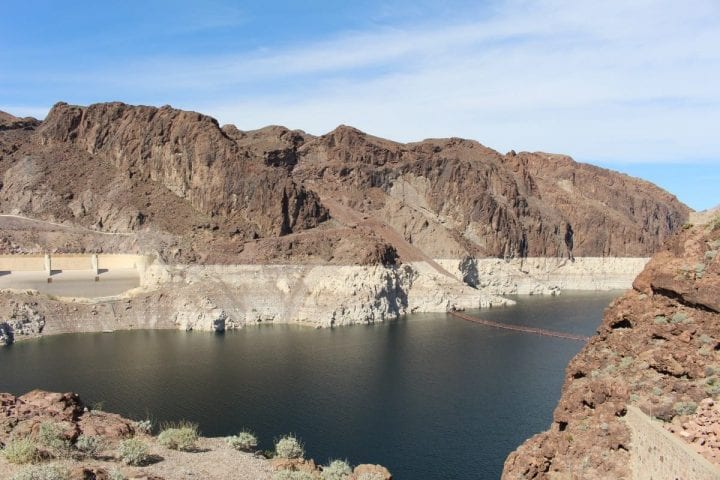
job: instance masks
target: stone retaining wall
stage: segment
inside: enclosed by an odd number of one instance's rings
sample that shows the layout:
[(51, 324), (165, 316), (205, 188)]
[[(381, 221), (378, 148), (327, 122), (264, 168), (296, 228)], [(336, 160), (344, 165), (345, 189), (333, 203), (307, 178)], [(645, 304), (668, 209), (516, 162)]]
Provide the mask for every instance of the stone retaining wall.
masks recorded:
[(689, 479), (696, 480), (720, 480), (720, 469), (694, 451), (681, 439), (664, 429), (658, 421), (652, 419), (636, 407), (629, 406), (625, 418), (626, 422), (632, 433), (632, 444), (631, 449), (633, 480)]

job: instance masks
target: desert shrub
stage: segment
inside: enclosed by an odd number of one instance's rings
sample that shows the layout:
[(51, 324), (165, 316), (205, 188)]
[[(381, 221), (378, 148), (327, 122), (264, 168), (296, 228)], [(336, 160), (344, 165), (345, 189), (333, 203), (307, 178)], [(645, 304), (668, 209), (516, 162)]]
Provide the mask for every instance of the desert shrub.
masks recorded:
[(23, 464), (34, 463), (40, 460), (40, 452), (32, 439), (28, 438), (9, 439), (1, 453), (9, 463), (18, 464)]
[(352, 474), (352, 470), (350, 466), (346, 461), (340, 460), (331, 460), (327, 466), (323, 467), (321, 474), (321, 478), (324, 480), (345, 480)]
[(66, 456), (70, 451), (70, 442), (66, 437), (61, 427), (57, 423), (49, 422), (43, 422), (40, 426), (37, 438), (40, 445), (48, 449), (54, 456)]
[(193, 450), (198, 437), (198, 425), (186, 422), (180, 424), (166, 425), (158, 436), (158, 442), (167, 448), (175, 450), (188, 451)]
[(712, 343), (713, 341), (712, 337), (711, 337), (706, 334), (702, 334), (701, 336), (700, 334), (699, 340), (701, 343), (706, 344)]
[(106, 446), (106, 442), (102, 437), (81, 435), (78, 438), (75, 445), (76, 449), (88, 455), (93, 456), (104, 450)]
[(139, 432), (147, 434), (151, 434), (153, 427), (153, 421), (149, 419), (135, 421), (133, 425), (134, 429)]
[(145, 464), (149, 460), (148, 447), (143, 441), (135, 438), (131, 438), (121, 441), (118, 448), (118, 455), (123, 462), (129, 465), (139, 466)]
[(634, 361), (632, 357), (626, 356), (628, 357), (623, 357), (620, 362), (620, 367), (624, 369), (629, 367), (633, 362)]
[(688, 321), (688, 315), (682, 312), (676, 312), (671, 318), (671, 323), (676, 324), (680, 323), (684, 323)]
[(694, 402), (688, 401), (690, 402), (676, 402), (673, 406), (673, 408), (678, 415), (690, 415), (694, 414), (697, 408), (697, 404)]
[(127, 477), (120, 471), (116, 469), (111, 469), (108, 474), (109, 476), (109, 480), (127, 480)]
[(654, 318), (654, 323), (657, 324), (667, 324), (668, 322), (668, 320), (666, 316), (662, 315), (659, 315)]
[(12, 478), (12, 480), (70, 480), (70, 472), (65, 467), (49, 464), (51, 465), (39, 465), (30, 467), (16, 474)]
[(311, 473), (304, 471), (279, 470), (273, 474), (272, 480), (315, 480), (318, 478)]
[(252, 450), (257, 447), (258, 441), (256, 436), (251, 432), (244, 430), (235, 435), (228, 437), (227, 440), (228, 445), (237, 450), (246, 451)]
[(300, 441), (293, 435), (286, 435), (276, 442), (275, 447), (275, 452), (277, 457), (290, 459), (301, 458), (304, 456), (304, 447)]
[(706, 380), (705, 391), (708, 395), (714, 396), (720, 393), (720, 381), (715, 377), (711, 377)]

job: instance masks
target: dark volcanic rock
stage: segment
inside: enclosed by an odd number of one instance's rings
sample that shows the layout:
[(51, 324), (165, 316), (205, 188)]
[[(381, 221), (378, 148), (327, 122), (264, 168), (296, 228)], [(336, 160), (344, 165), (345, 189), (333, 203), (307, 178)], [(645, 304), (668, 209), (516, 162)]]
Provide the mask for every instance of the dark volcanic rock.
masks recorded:
[[(500, 154), (474, 141), (452, 138), (402, 144), (371, 136), (346, 125), (320, 137), (277, 126), (242, 132), (230, 124), (221, 128), (213, 118), (194, 112), (117, 103), (96, 104), (86, 107), (57, 103), (43, 122), (0, 114), (0, 211), (55, 223), (14, 226), (0, 230), (0, 252), (87, 251), (159, 253), (165, 261), (230, 263), (264, 261), (296, 261), (283, 247), (287, 245), (301, 246), (298, 261), (350, 264), (382, 260), (393, 247), (402, 260), (435, 258), (553, 256), (646, 256), (657, 250), (667, 236), (687, 220), (689, 210), (671, 195), (646, 182), (603, 169), (577, 163), (564, 156), (540, 153)], [(345, 238), (337, 251), (326, 246), (327, 239)], [(129, 237), (88, 235), (90, 231), (125, 234)]]
[[(636, 405), (648, 414), (676, 425), (685, 425), (696, 406), (717, 402), (720, 396), (720, 315), (717, 302), (720, 283), (720, 216), (714, 223), (690, 228), (671, 238), (662, 252), (656, 254), (634, 283), (634, 288), (609, 306), (597, 334), (569, 364), (561, 398), (554, 413), (554, 422), (549, 430), (530, 439), (507, 458), (503, 479), (550, 478), (554, 474), (577, 475), (585, 479), (629, 478), (630, 433), (622, 421), (627, 404)], [(709, 459), (720, 458), (719, 443), (713, 451), (704, 452)]]
[(315, 195), (293, 181), (284, 168), (272, 168), (284, 164), (281, 159), (293, 153), (283, 154), (287, 147), (278, 134), (278, 148), (269, 154), (274, 160), (259, 161), (252, 150), (240, 148), (236, 142), (222, 131), (214, 118), (192, 112), (181, 111), (170, 108), (134, 107), (120, 103), (98, 104), (85, 108), (59, 103), (53, 107), (39, 131), (44, 143), (73, 143), (88, 153), (110, 159), (117, 168), (148, 181), (156, 181), (181, 198), (187, 199), (194, 208), (213, 217), (219, 216), (232, 224), (234, 218), (252, 221), (262, 236), (284, 235), (314, 227), (328, 218), (327, 214)]
[[(649, 183), (607, 170), (574, 162), (570, 157), (542, 153), (500, 154), (473, 141), (454, 138), (401, 144), (371, 136), (352, 128), (343, 126), (326, 135), (309, 141), (299, 149), (300, 160), (294, 174), (309, 180), (317, 179), (327, 189), (344, 198), (348, 205), (371, 214), (378, 213), (409, 240), (435, 256), (460, 256), (465, 253), (481, 256), (642, 256), (655, 251), (670, 234), (687, 220), (688, 209), (674, 197)], [(423, 235), (424, 231), (445, 229), (448, 240), (456, 243), (460, 251), (446, 252), (437, 234)], [(389, 204), (388, 195), (396, 200), (396, 205)]]

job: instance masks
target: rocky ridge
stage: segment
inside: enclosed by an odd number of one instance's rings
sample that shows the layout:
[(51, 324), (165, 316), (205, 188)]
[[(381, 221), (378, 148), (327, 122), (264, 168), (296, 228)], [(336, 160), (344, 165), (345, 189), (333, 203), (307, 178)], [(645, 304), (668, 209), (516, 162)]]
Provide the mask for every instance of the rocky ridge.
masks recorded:
[[(47, 324), (5, 322), (3, 337), (7, 343), (11, 333), (26, 334), (141, 327), (222, 330), (265, 321), (290, 321), (324, 326), (379, 321), (416, 311), (442, 311), (508, 303), (494, 295), (511, 292), (556, 293), (563, 281), (539, 281), (524, 265), (535, 264), (531, 257), (558, 258), (571, 263), (583, 256), (632, 258), (646, 256), (685, 221), (690, 210), (671, 195), (646, 182), (551, 154), (522, 152), (503, 155), (473, 141), (454, 138), (403, 144), (375, 137), (344, 125), (321, 137), (277, 126), (244, 132), (200, 113), (112, 102), (84, 107), (57, 103), (43, 121), (0, 115), (0, 254), (57, 253), (134, 253), (153, 257), (165, 282), (149, 283), (123, 297), (92, 302), (56, 301), (13, 291), (2, 295), (1, 319), (13, 319), (12, 305), (36, 303)], [(483, 267), (489, 276), (501, 270), (509, 276), (472, 284), (454, 265), (476, 259), (519, 264)], [(254, 266), (263, 266), (276, 277), (256, 273)], [(73, 322), (73, 316), (91, 315), (88, 322)]]
[[(561, 398), (555, 410), (551, 429), (528, 440), (507, 458), (503, 474), (503, 479), (552, 478), (569, 478), (574, 474), (586, 479), (631, 478), (630, 461), (633, 451), (629, 429), (622, 420), (628, 405), (638, 406), (645, 414), (667, 422), (667, 427), (695, 446), (710, 460), (717, 462), (720, 446), (708, 436), (700, 443), (697, 436), (716, 416), (714, 407), (720, 398), (720, 295), (720, 217), (716, 217), (707, 224), (691, 226), (670, 239), (662, 250), (655, 255), (635, 281), (632, 289), (611, 304), (597, 333), (568, 366)], [(714, 432), (718, 424), (708, 427)]]
[(407, 245), (400, 260), (418, 260), (417, 250), (433, 258), (549, 256), (571, 258), (578, 256), (646, 256), (658, 248), (669, 234), (685, 222), (690, 211), (669, 194), (644, 181), (574, 161), (566, 156), (528, 152), (501, 154), (472, 141), (454, 138), (402, 144), (378, 138), (345, 126), (319, 137), (277, 126), (246, 132), (229, 125), (222, 127), (211, 117), (166, 107), (132, 106), (116, 102), (81, 107), (57, 103), (43, 122), (3, 115), (0, 119), (0, 212), (103, 232), (133, 234), (133, 241), (112, 237), (83, 239), (61, 232), (52, 239), (34, 236), (31, 226), (0, 235), (0, 251), (109, 251), (158, 252), (166, 261), (213, 263), (311, 262), (345, 264), (388, 262)]

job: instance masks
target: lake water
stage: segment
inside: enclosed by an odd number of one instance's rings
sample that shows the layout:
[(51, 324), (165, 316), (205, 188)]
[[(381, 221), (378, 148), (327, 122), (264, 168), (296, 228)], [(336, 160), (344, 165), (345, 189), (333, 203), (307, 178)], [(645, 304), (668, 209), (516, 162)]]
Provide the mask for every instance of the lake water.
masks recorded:
[[(308, 455), (322, 463), (331, 458), (346, 458), (352, 463), (379, 463), (387, 466), (398, 479), (499, 479), (505, 456), (527, 438), (549, 426), (562, 384), (565, 367), (583, 343), (491, 328), (439, 314), (417, 314), (386, 324), (317, 330), (281, 325), (250, 328), (219, 335), (204, 332), (148, 331), (64, 335), (19, 343), (0, 351), (0, 390), (20, 394), (34, 388), (78, 392), (87, 403), (102, 402), (106, 410), (137, 418), (151, 417), (158, 421), (187, 419), (198, 423), (204, 436), (230, 435), (247, 426), (259, 435), (262, 448), (271, 448), (273, 439), (291, 431), (305, 442)], [(518, 306), (467, 313), (493, 320), (590, 335), (600, 323), (603, 310), (619, 292), (601, 293), (566, 293), (558, 297), (514, 297)]]

